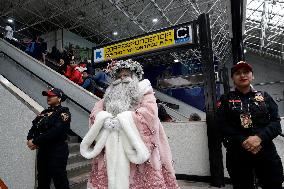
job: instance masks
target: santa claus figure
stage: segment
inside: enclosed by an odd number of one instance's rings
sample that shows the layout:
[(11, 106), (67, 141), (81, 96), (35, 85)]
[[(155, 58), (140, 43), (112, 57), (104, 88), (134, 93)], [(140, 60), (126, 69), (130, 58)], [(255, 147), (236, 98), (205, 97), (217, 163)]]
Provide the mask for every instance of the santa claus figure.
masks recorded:
[(130, 60), (114, 62), (109, 72), (115, 80), (107, 89), (103, 99), (97, 102), (90, 116), (90, 129), (82, 141), (80, 148), (81, 154), (86, 158), (93, 159), (92, 169), (87, 186), (88, 189), (166, 189), (175, 189), (179, 188), (177, 184), (172, 163), (172, 158), (170, 148), (164, 130), (158, 117), (158, 110), (151, 83), (146, 79), (142, 80), (143, 72), (142, 66), (138, 62)]

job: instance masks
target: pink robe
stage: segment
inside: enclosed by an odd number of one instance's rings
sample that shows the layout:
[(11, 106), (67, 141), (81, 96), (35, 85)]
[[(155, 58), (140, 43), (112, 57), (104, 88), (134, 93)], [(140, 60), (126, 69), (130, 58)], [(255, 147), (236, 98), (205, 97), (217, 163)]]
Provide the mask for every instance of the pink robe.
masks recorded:
[[(130, 165), (129, 188), (134, 189), (175, 189), (179, 188), (176, 180), (172, 163), (172, 156), (165, 132), (158, 117), (158, 111), (156, 101), (152, 87), (144, 93), (139, 104), (132, 113), (132, 117), (140, 135), (150, 154), (150, 158), (144, 164), (135, 164), (131, 163)], [(88, 189), (108, 189), (108, 181), (106, 165), (106, 155), (104, 149), (98, 156), (93, 159), (92, 165), (92, 169), (88, 183)], [(99, 112), (103, 111), (103, 100), (99, 100), (94, 107), (90, 116), (90, 127), (95, 122), (96, 116)]]

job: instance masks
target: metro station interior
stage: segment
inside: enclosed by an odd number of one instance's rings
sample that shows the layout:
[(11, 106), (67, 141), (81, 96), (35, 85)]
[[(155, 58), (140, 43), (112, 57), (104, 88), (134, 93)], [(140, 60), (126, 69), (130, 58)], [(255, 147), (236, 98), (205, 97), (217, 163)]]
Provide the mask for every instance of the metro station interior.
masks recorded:
[[(34, 118), (48, 107), (41, 91), (58, 87), (66, 94), (67, 99), (62, 105), (68, 107), (72, 116), (71, 131), (68, 135), (69, 156), (66, 168), (70, 189), (86, 189), (91, 170), (92, 161), (85, 158), (80, 154), (80, 144), (89, 129), (89, 117), (95, 104), (102, 99), (106, 89), (113, 81), (106, 71), (113, 61), (131, 59), (140, 63), (144, 71), (144, 78), (151, 82), (158, 105), (166, 111), (166, 116), (159, 116), (168, 139), (171, 150), (176, 178), (181, 189), (221, 188), (232, 189), (232, 183), (226, 167), (226, 150), (217, 139), (218, 131), (215, 118), (217, 109), (218, 99), (235, 87), (231, 79), (230, 69), (240, 61), (245, 61), (253, 67), (254, 78), (252, 85), (254, 89), (268, 92), (277, 105), (282, 131), (284, 133), (284, 1), (279, 0), (74, 0), (0, 0), (0, 134), (1, 138), (0, 169), (0, 180), (4, 183), (0, 188), (19, 189), (28, 189), (37, 188), (37, 168), (36, 151), (30, 151), (26, 145), (26, 137)], [(149, 38), (158, 41), (154, 36), (162, 36), (163, 32), (172, 32), (173, 42), (169, 45), (159, 44), (155, 47), (149, 47), (144, 40), (141, 49), (134, 52), (127, 51), (121, 45)], [(94, 88), (85, 88), (83, 73), (79, 68), (81, 81), (69, 79), (66, 75), (66, 69), (72, 62), (80, 68), (88, 70), (88, 77), (93, 78)], [(283, 164), (284, 160), (284, 134), (280, 135), (273, 140)], [(105, 55), (112, 46), (121, 46), (120, 50), (112, 50), (112, 56)], [(164, 35), (165, 41), (172, 40)], [(96, 53), (103, 48), (102, 54)], [(101, 73), (105, 79), (100, 79)]]

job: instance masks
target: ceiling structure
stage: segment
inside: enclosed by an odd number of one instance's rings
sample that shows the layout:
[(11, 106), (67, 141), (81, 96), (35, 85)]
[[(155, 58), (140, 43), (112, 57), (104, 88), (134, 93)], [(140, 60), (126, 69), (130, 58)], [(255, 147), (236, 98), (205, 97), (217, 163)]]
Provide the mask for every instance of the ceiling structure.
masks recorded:
[(244, 43), (246, 48), (249, 50), (260, 53), (264, 55), (268, 55), (276, 58), (284, 60), (284, 0), (247, 0), (246, 18)]
[[(14, 19), (15, 34), (32, 37), (36, 34), (41, 34), (61, 28), (67, 29), (99, 45), (126, 38), (146, 33), (163, 28), (190, 21), (196, 20), (201, 13), (208, 13), (210, 14), (214, 55), (222, 62), (230, 53), (229, 33), (228, 31), (226, 6), (223, 0), (1, 0), (0, 5), (0, 29), (5, 27), (8, 18)], [(200, 57), (199, 52), (195, 50), (186, 50), (181, 53), (174, 53), (170, 54), (175, 58), (182, 60), (193, 55), (198, 58)], [(117, 35), (113, 34), (117, 31)]]

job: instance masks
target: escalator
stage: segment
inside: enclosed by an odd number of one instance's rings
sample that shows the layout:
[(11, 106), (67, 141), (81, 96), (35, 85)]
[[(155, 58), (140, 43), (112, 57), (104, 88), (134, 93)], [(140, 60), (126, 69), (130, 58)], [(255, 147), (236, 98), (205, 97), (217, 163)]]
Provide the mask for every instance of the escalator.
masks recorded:
[(41, 95), (41, 91), (45, 90), (49, 87), (53, 87), (60, 88), (67, 94), (68, 98), (63, 104), (63, 106), (68, 106), (72, 115), (72, 122), (71, 127), (74, 132), (82, 138), (88, 130), (88, 118), (91, 111), (94, 105), (99, 99), (98, 97), (87, 91), (53, 70), (32, 57), (28, 55), (24, 52), (18, 49), (4, 40), (0, 39), (0, 74), (2, 75), (10, 81), (17, 87), (41, 105), (41, 106), (46, 107), (47, 105), (45, 98)]
[[(63, 105), (68, 106), (70, 109), (72, 116), (72, 123), (71, 127), (73, 131), (81, 137), (83, 137), (87, 131), (88, 119), (89, 114), (95, 104), (99, 99), (98, 97), (74, 83), (41, 62), (28, 55), (24, 52), (2, 39), (0, 39), (0, 73), (28, 95), (38, 102), (41, 106), (45, 107), (46, 105), (45, 99), (41, 95), (41, 91), (46, 89), (48, 87), (54, 87), (62, 89), (67, 94), (68, 98)], [(176, 121), (188, 121), (188, 117), (180, 112), (170, 108), (165, 107), (170, 116)]]
[[(192, 106), (188, 105), (188, 104), (177, 99), (168, 95), (157, 90), (154, 90), (156, 98), (160, 100), (162, 102), (164, 102), (164, 106), (167, 107), (167, 112), (171, 115), (179, 115), (187, 120), (189, 120), (190, 114), (197, 113), (200, 117), (203, 122), (206, 118), (206, 113)], [(172, 106), (174, 107), (171, 107)]]

